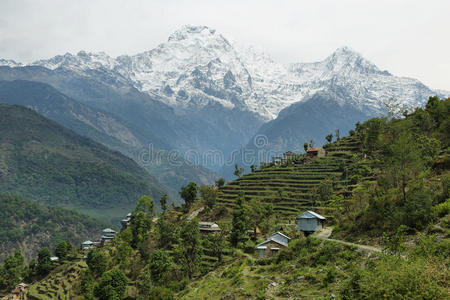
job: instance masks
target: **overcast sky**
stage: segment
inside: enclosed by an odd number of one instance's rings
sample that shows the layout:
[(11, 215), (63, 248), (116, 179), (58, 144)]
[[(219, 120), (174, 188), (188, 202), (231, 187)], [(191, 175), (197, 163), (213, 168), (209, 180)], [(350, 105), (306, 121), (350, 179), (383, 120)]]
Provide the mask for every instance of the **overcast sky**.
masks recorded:
[(311, 0), (305, 1), (295, 0), (257, 1), (232, 0), (81, 0), (0, 0), (0, 57), (27, 62), (69, 52), (75, 53), (80, 50), (93, 51), (104, 51), (113, 56), (138, 53), (150, 49), (167, 40), (169, 34), (185, 24), (204, 25), (214, 28), (228, 38), (244, 44), (260, 46), (277, 61), (285, 63), (292, 62), (306, 62), (322, 60), (337, 48), (345, 45), (354, 49), (382, 69), (386, 69), (395, 75), (417, 78), (430, 87), (450, 90), (450, 0), (376, 0)]

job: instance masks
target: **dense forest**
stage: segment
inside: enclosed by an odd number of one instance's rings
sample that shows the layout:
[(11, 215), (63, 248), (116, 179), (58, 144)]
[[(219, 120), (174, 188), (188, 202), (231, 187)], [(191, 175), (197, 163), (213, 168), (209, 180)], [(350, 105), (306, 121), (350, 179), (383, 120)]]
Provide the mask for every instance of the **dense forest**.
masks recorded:
[(132, 209), (136, 198), (144, 194), (155, 196), (160, 196), (166, 192), (155, 179), (128, 157), (113, 151), (85, 137), (80, 136), (73, 132), (41, 116), (32, 110), (21, 106), (14, 105), (0, 104), (0, 192), (10, 192), (21, 196), (27, 199), (59, 207), (74, 209), (105, 221), (118, 223), (121, 217)]
[(61, 241), (67, 240), (73, 243), (78, 244), (86, 239), (99, 237), (103, 224), (87, 216), (68, 210), (53, 207), (49, 207), (41, 204), (30, 202), (12, 195), (0, 194), (0, 260), (6, 259), (7, 255), (13, 253), (14, 249), (21, 248), (25, 257), (29, 259), (36, 256), (38, 250), (43, 247), (54, 248), (57, 243)]
[[(326, 157), (309, 159), (306, 154), (297, 154), (281, 165), (265, 164), (259, 168), (252, 166), (252, 173), (243, 175), (238, 165), (235, 174), (238, 179), (225, 185), (221, 179), (213, 186), (201, 186), (191, 183), (181, 188), (180, 194), (185, 202), (181, 207), (169, 209), (165, 198), (140, 197), (132, 214), (130, 223), (105, 247), (91, 249), (86, 253), (73, 251), (57, 264), (47, 266), (45, 248), (36, 265), (26, 266), (20, 261), (21, 253), (11, 256), (1, 272), (4, 287), (10, 287), (22, 279), (32, 283), (28, 295), (38, 299), (62, 297), (69, 294), (72, 299), (266, 299), (278, 298), (401, 299), (448, 299), (450, 295), (450, 197), (449, 192), (450, 176), (450, 100), (431, 97), (425, 107), (393, 117), (374, 118), (356, 126), (346, 138), (327, 136)], [(314, 234), (306, 235), (296, 229), (295, 216), (308, 208), (326, 215), (332, 234), (330, 239)], [(270, 258), (257, 258), (256, 245), (274, 231), (281, 231), (293, 239)], [(216, 234), (200, 234), (199, 221), (214, 221), (223, 230)], [(13, 283), (8, 275), (15, 269), (22, 270)], [(154, 204), (162, 206), (163, 213), (155, 219)]]

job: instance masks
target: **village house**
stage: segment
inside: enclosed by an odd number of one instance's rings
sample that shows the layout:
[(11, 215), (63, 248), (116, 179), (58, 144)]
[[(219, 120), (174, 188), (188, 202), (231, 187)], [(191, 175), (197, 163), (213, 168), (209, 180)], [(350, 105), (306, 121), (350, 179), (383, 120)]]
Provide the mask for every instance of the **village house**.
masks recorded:
[(199, 229), (200, 233), (205, 234), (214, 234), (220, 232), (221, 230), (218, 224), (217, 224), (213, 222), (199, 222)]
[(84, 250), (88, 250), (94, 246), (94, 242), (93, 242), (89, 240), (84, 242), (81, 245), (81, 249)]
[(313, 158), (318, 157), (318, 158), (327, 156), (326, 155), (326, 151), (323, 148), (319, 147), (310, 147), (306, 152), (307, 156)]
[(281, 248), (287, 247), (291, 238), (287, 236), (280, 232), (276, 232), (270, 236), (263, 242), (257, 245), (256, 248), (258, 251), (258, 258), (270, 257), (277, 253)]
[(325, 226), (325, 222), (326, 218), (314, 212), (310, 211), (306, 211), (301, 215), (297, 216), (297, 228), (298, 230), (308, 234), (323, 229)]
[(131, 215), (133, 214), (129, 213), (128, 213), (125, 218), (121, 220), (122, 230), (127, 228), (130, 224), (131, 220)]
[(101, 239), (102, 243), (104, 243), (112, 241), (114, 239), (116, 232), (116, 231), (110, 228), (103, 229)]
[(280, 165), (282, 162), (282, 157), (276, 156), (274, 157), (272, 157), (272, 163), (275, 165)]

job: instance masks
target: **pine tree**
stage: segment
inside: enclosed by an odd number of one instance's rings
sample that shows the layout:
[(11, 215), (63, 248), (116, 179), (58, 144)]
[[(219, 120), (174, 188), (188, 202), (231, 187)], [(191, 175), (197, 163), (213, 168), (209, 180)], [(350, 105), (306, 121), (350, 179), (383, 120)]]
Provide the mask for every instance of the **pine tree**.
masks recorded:
[(237, 247), (239, 243), (245, 238), (248, 225), (248, 221), (246, 209), (244, 202), (245, 201), (245, 197), (243, 192), (239, 192), (237, 200), (237, 205), (233, 212), (232, 227), (232, 231), (230, 237), (230, 241), (233, 246)]

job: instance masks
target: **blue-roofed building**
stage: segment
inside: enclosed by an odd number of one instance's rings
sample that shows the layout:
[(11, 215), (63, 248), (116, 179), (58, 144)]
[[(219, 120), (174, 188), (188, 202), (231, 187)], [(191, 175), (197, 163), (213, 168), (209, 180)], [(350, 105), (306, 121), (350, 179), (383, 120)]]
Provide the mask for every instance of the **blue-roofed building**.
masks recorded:
[(287, 247), (291, 238), (287, 236), (280, 232), (276, 232), (270, 236), (263, 242), (257, 245), (256, 248), (258, 251), (258, 257), (260, 258), (269, 257), (273, 255), (278, 252), (280, 248)]
[(325, 222), (326, 218), (312, 211), (305, 211), (302, 215), (298, 216), (297, 217), (297, 229), (306, 233), (309, 233), (314, 232), (320, 230), (325, 227)]

